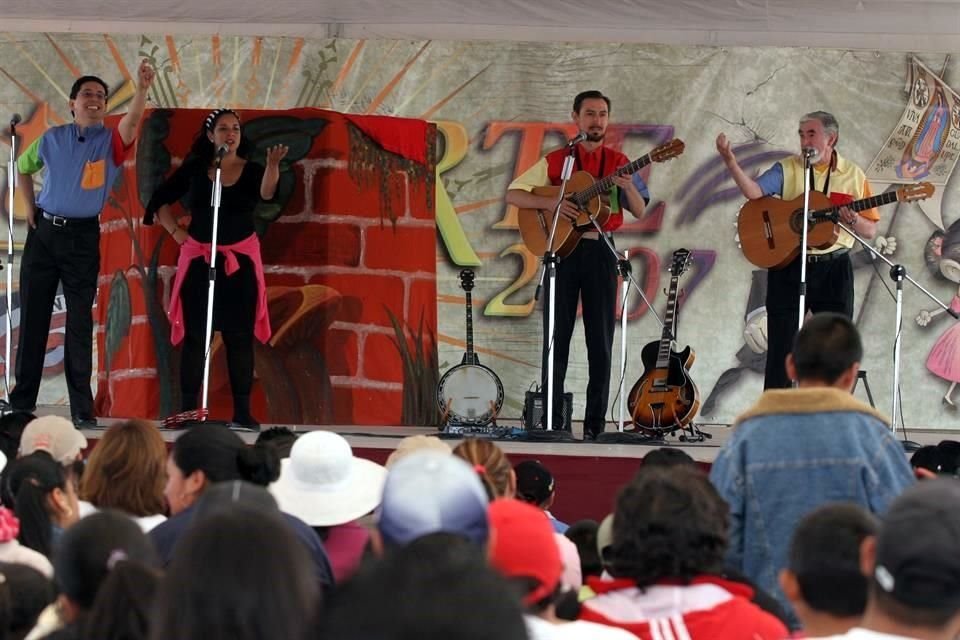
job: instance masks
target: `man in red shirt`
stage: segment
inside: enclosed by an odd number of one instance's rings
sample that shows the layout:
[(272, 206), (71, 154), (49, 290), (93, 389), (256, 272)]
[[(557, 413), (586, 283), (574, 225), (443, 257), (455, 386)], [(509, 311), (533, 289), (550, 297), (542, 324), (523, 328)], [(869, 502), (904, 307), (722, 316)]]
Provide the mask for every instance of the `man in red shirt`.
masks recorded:
[[(609, 393), (611, 354), (615, 323), (615, 306), (618, 264), (596, 231), (587, 231), (571, 254), (560, 260), (557, 267), (555, 332), (553, 338), (555, 357), (553, 388), (555, 423), (562, 425), (559, 416), (569, 353), (569, 345), (576, 319), (578, 303), (582, 302), (585, 339), (588, 353), (589, 373), (584, 421), (584, 439), (592, 439), (603, 432)], [(575, 171), (586, 171), (597, 179), (605, 177), (630, 161), (625, 155), (603, 144), (609, 121), (611, 101), (598, 90), (580, 92), (574, 99), (572, 118), (586, 138), (574, 148)], [(569, 149), (561, 148), (546, 155), (510, 184), (506, 197), (507, 203), (522, 208), (552, 210), (556, 207), (556, 198), (533, 194), (535, 187), (561, 184), (561, 170)], [(615, 186), (609, 194), (611, 214), (604, 227), (604, 233), (609, 235), (623, 224), (623, 209), (627, 209), (636, 217), (640, 217), (649, 199), (648, 189), (639, 175), (614, 177)], [(576, 206), (566, 199), (560, 207), (560, 214), (574, 221), (579, 214)], [(545, 358), (543, 369), (544, 378), (547, 370)], [(548, 332), (544, 315), (544, 333)]]

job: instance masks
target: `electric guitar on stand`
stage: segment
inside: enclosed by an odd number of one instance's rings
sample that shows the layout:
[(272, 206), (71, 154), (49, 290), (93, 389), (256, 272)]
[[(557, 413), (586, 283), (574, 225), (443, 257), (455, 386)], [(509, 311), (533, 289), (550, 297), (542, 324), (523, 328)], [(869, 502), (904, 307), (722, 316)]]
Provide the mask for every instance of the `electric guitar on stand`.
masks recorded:
[(504, 393), (501, 381), (491, 369), (481, 364), (474, 350), (473, 338), (472, 301), (471, 291), (474, 287), (474, 272), (470, 269), (463, 269), (460, 274), (461, 285), (465, 293), (466, 319), (466, 350), (461, 363), (448, 370), (440, 380), (437, 391), (437, 400), (441, 418), (441, 428), (449, 432), (452, 428), (462, 433), (471, 433), (470, 429), (482, 428), (494, 422), (503, 405)]
[(648, 343), (642, 350), (641, 357), (644, 367), (644, 373), (629, 392), (627, 406), (637, 430), (647, 435), (658, 437), (686, 427), (694, 418), (700, 405), (699, 390), (688, 372), (695, 359), (695, 354), (689, 346), (679, 353), (673, 349), (676, 340), (678, 287), (679, 278), (686, 270), (690, 261), (690, 250), (678, 249), (673, 254), (666, 312), (663, 320), (664, 326), (660, 340)]

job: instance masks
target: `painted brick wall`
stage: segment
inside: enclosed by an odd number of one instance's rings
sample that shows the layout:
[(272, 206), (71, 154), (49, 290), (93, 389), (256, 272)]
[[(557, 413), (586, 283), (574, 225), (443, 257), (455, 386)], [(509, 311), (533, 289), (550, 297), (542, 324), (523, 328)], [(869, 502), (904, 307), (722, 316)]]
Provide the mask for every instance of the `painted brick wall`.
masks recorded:
[[(262, 421), (384, 425), (400, 423), (404, 387), (403, 368), (389, 314), (416, 331), (421, 322), (435, 336), (437, 324), (435, 267), (436, 235), (432, 204), (433, 168), (425, 172), (429, 180), (411, 179), (406, 172), (382, 166), (351, 166), (351, 152), (356, 150), (356, 132), (342, 114), (312, 109), (284, 112), (242, 112), (245, 129), (254, 118), (282, 115), (327, 121), (306, 154), (291, 165), (297, 187), (261, 240), (275, 343), (258, 348), (254, 408)], [(131, 158), (113, 202), (102, 218), (102, 261), (98, 304), (100, 375), (97, 403), (100, 415), (156, 417), (160, 411), (160, 378), (165, 375), (175, 388), (178, 383), (173, 369), (160, 370), (145, 299), (143, 273), (133, 265), (148, 265), (151, 250), (161, 241), (156, 294), (166, 310), (175, 269), (177, 249), (159, 225), (145, 226), (135, 180), (145, 174)], [(120, 341), (108, 372), (105, 367), (107, 318), (116, 315), (117, 303), (110, 309), (116, 271), (123, 271), (130, 294), (129, 336)], [(171, 170), (181, 162), (206, 111), (178, 110), (169, 115), (169, 135), (160, 141), (171, 157)], [(230, 418), (230, 397), (223, 352), (214, 341), (211, 409), (215, 417)], [(142, 136), (141, 145), (158, 145), (157, 136)], [(395, 119), (399, 135), (409, 121)], [(144, 164), (144, 148), (136, 156)]]

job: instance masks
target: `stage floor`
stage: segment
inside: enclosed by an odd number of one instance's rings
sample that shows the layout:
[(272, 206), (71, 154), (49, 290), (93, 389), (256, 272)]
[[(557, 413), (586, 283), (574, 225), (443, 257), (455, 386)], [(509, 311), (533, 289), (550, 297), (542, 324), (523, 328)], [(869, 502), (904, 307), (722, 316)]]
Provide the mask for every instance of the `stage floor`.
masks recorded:
[[(721, 447), (732, 432), (730, 425), (716, 424), (697, 425), (708, 437), (702, 442), (682, 441), (680, 432), (666, 436), (663, 441), (629, 444), (610, 442), (585, 442), (581, 441), (582, 426), (579, 422), (573, 425), (575, 440), (550, 442), (524, 438), (517, 421), (501, 421), (500, 427), (513, 427), (520, 437), (497, 438), (493, 440), (508, 454), (513, 464), (532, 459), (540, 461), (554, 473), (557, 489), (557, 498), (551, 512), (567, 523), (587, 518), (599, 520), (612, 510), (618, 490), (633, 477), (646, 453), (664, 446), (682, 450), (706, 468), (714, 461)], [(403, 438), (412, 435), (439, 435), (453, 447), (463, 438), (440, 433), (436, 428), (390, 426), (321, 425), (307, 426), (299, 425), (293, 428), (299, 433), (320, 429), (333, 431), (345, 437), (353, 448), (355, 455), (382, 464)], [(960, 439), (960, 432), (928, 429), (908, 429), (908, 439), (921, 444), (934, 444), (946, 438)], [(121, 420), (116, 418), (101, 418), (102, 429), (83, 431), (93, 447), (107, 426)], [(69, 416), (69, 409), (64, 406), (40, 406), (37, 413)], [(165, 440), (171, 442), (186, 431), (161, 430)], [(253, 443), (258, 434), (237, 432), (246, 442)], [(616, 437), (608, 431), (606, 438)], [(263, 430), (276, 425), (263, 425)]]
[[(710, 464), (732, 431), (731, 426), (726, 424), (706, 423), (696, 425), (705, 435), (703, 442), (691, 442), (681, 430), (668, 435), (660, 441), (623, 443), (606, 441), (596, 442), (582, 442), (582, 423), (573, 423), (573, 440), (554, 442), (528, 438), (518, 421), (500, 421), (500, 427), (509, 428), (513, 435), (493, 439), (507, 452), (529, 455), (582, 456), (609, 458), (642, 458), (651, 450), (665, 446), (683, 450), (698, 462)], [(412, 435), (437, 435), (455, 446), (463, 436), (441, 433), (438, 429), (429, 427), (340, 425), (281, 425), (263, 424), (262, 430), (275, 426), (287, 426), (299, 433), (314, 430), (329, 430), (344, 436), (354, 448), (393, 450), (402, 438)], [(922, 445), (935, 444), (944, 439), (960, 439), (960, 431), (953, 430), (909, 428), (905, 439), (903, 432), (898, 432), (898, 438), (910, 440)], [(37, 413), (69, 416), (68, 407), (59, 405), (38, 406)], [(161, 430), (166, 441), (171, 442), (184, 432), (176, 430)], [(103, 429), (84, 430), (86, 438), (96, 440)], [(256, 440), (257, 434), (237, 431), (246, 442), (252, 443)], [(101, 418), (100, 422), (104, 429), (122, 418)], [(605, 439), (613, 439), (613, 425), (608, 425)]]

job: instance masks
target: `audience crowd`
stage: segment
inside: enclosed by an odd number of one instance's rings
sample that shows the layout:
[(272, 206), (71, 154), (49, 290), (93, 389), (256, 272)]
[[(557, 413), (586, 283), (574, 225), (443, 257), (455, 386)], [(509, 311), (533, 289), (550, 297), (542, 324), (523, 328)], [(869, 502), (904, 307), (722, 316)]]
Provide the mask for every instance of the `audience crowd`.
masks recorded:
[(678, 448), (651, 450), (618, 495), (595, 496), (611, 510), (603, 520), (560, 521), (552, 512), (564, 499), (550, 466), (534, 459), (512, 464), (503, 449), (489, 439), (463, 439), (453, 448), (434, 436), (412, 436), (401, 441), (384, 466), (356, 456), (346, 438), (329, 431), (265, 430), (252, 447), (225, 427), (202, 423), (180, 434), (169, 448), (154, 424), (136, 419), (111, 425), (93, 448), (68, 419), (15, 412), (0, 417), (0, 639), (179, 640), (495, 640), (784, 640), (797, 637), (860, 640), (957, 640), (960, 630), (960, 443), (945, 441), (907, 456), (885, 417), (852, 396), (862, 353), (859, 334), (844, 316), (817, 313), (800, 330), (786, 364), (796, 388), (766, 391), (738, 421), (708, 471)]

